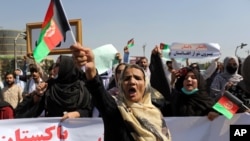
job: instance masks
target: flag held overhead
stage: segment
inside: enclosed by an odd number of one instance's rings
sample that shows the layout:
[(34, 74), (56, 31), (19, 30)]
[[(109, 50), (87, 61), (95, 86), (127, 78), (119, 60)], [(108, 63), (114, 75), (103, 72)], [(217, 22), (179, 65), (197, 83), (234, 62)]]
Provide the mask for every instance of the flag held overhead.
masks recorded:
[(68, 21), (65, 14), (61, 3), (60, 0), (51, 0), (46, 14), (42, 25), (40, 34), (39, 38), (37, 42), (37, 45), (33, 52), (33, 56), (34, 56), (36, 62), (41, 62), (50, 52), (52, 50), (59, 44), (60, 44), (62, 40), (66, 41), (66, 32), (71, 29)]
[(127, 43), (127, 47), (129, 48), (134, 46), (134, 38), (130, 39)]
[(161, 50), (165, 50), (169, 49), (169, 45), (164, 43), (160, 43), (160, 48)]

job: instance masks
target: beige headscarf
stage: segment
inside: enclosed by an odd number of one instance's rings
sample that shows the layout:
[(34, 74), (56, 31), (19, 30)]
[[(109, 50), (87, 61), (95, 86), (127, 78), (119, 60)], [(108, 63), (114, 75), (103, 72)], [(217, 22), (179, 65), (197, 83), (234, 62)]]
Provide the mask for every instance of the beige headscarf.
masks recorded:
[(142, 70), (145, 76), (146, 86), (146, 88), (145, 93), (143, 97), (142, 102), (138, 103), (132, 102), (126, 99), (124, 95), (124, 93), (121, 87), (121, 81), (119, 81), (119, 88), (120, 92), (116, 99), (118, 107), (123, 118), (129, 127), (133, 127), (131, 133), (135, 140), (138, 141), (171, 141), (171, 136), (169, 131), (166, 125), (162, 115), (160, 111), (152, 104), (151, 99), (151, 95), (150, 91), (151, 87), (147, 78), (146, 77), (145, 72)]

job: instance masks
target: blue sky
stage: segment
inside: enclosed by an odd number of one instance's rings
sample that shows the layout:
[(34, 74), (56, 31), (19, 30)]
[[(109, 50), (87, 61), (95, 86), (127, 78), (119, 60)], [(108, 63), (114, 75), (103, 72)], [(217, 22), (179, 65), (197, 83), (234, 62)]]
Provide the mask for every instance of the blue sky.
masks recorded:
[[(95, 48), (105, 44), (113, 44), (119, 52), (122, 52), (124, 47), (129, 39), (135, 38), (135, 46), (130, 49), (131, 55), (143, 55), (142, 45), (146, 43), (146, 56), (149, 57), (152, 49), (161, 42), (170, 44), (174, 42), (193, 43), (204, 43), (212, 42), (220, 44), (222, 53), (221, 60), (226, 56), (230, 55), (234, 55), (236, 46), (239, 46), (242, 42), (249, 44), (248, 46), (238, 50), (238, 56), (247, 57), (247, 52), (250, 48), (250, 0), (188, 0), (184, 1), (170, 0), (159, 0), (155, 1), (149, 0), (128, 0), (124, 1), (112, 0), (87, 0), (62, 0), (66, 13), (69, 19), (82, 19), (83, 27), (83, 44), (89, 47)], [(43, 21), (46, 12), (49, 4), (50, 0), (2, 0), (0, 7), (0, 28), (5, 29), (13, 29), (22, 30), (26, 28), (26, 23), (39, 22)]]

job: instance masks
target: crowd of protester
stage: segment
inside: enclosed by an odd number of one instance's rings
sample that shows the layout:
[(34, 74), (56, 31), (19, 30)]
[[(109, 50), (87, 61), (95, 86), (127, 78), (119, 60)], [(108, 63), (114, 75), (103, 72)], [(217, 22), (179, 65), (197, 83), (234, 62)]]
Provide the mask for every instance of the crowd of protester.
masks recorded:
[[(250, 60), (250, 55), (243, 61), (236, 56), (229, 56), (225, 58), (223, 63), (219, 62), (219, 58), (211, 60), (210, 66), (202, 73), (197, 62), (189, 64), (188, 58), (185, 66), (181, 67), (177, 65), (177, 61), (173, 58), (163, 62), (160, 46), (153, 47), (150, 58), (142, 57), (133, 64), (129, 64), (129, 49), (125, 46), (123, 56), (119, 53), (114, 57), (119, 60), (119, 64), (115, 66), (103, 74), (99, 74), (95, 67), (94, 56), (89, 48), (84, 49), (79, 45), (73, 45), (71, 48), (73, 53), (71, 57), (63, 55), (59, 56), (55, 63), (47, 70), (48, 74), (38, 65), (34, 62), (27, 65), (28, 69), (23, 70), (18, 68), (13, 72), (5, 72), (1, 82), (0, 107), (1, 111), (0, 119), (14, 118), (55, 117), (62, 117), (62, 121), (68, 118), (89, 117), (102, 117), (104, 122), (105, 134), (105, 139), (117, 140), (121, 139), (126, 140), (137, 140), (138, 138), (171, 140), (170, 134), (165, 123), (162, 123), (162, 117), (175, 116), (207, 116), (209, 120), (212, 120), (221, 114), (211, 108), (223, 94), (223, 92), (228, 91), (241, 100), (248, 107), (250, 107), (250, 89), (249, 91), (250, 78), (248, 74), (250, 68), (247, 64)], [(239, 112), (245, 112), (249, 110), (241, 106)], [(139, 108), (150, 109), (148, 112), (140, 112)], [(118, 134), (113, 135), (114, 131)]]

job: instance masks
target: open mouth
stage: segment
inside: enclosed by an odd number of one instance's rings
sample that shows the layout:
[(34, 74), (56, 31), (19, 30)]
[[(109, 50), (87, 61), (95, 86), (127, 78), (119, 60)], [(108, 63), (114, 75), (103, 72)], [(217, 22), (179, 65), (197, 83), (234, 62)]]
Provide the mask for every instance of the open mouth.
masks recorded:
[(188, 87), (192, 87), (194, 85), (190, 84), (185, 85)]
[(134, 88), (129, 88), (128, 93), (129, 91), (130, 96), (131, 95), (136, 93), (136, 89)]

